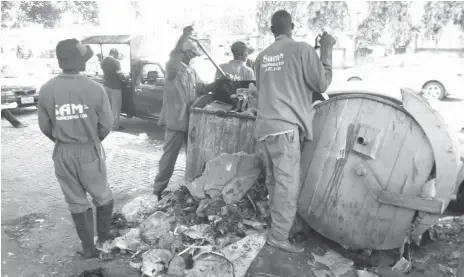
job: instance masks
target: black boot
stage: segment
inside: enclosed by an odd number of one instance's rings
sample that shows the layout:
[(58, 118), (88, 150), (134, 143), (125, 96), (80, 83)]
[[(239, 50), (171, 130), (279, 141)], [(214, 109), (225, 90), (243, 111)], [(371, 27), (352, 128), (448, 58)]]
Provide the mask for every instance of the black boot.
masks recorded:
[(94, 230), (93, 211), (90, 207), (86, 212), (74, 214), (72, 216), (78, 235), (81, 241), (82, 247), (83, 249), (81, 254), (84, 259), (89, 259), (97, 257), (97, 252), (94, 243)]
[(117, 235), (117, 230), (113, 230), (111, 229), (112, 217), (114, 202), (112, 199), (108, 204), (101, 206), (97, 207), (97, 225), (98, 243), (102, 243), (108, 240), (114, 239), (118, 234)]

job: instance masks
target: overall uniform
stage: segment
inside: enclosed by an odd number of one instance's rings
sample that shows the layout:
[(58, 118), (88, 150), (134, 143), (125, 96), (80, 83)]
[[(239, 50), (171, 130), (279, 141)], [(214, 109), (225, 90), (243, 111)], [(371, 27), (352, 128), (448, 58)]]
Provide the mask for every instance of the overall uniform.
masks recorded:
[(181, 53), (174, 53), (170, 60), (166, 66), (166, 78), (163, 97), (163, 105), (159, 121), (159, 126), (165, 126), (165, 138), (163, 150), (163, 154), (159, 162), (159, 170), (154, 182), (154, 194), (159, 196), (167, 187), (172, 176), (178, 156), (182, 147), (187, 144), (187, 139), (189, 116), (188, 110), (191, 105), (198, 97), (207, 92), (206, 86), (201, 80), (195, 70), (191, 67), (180, 61), (181, 57)]
[[(219, 65), (220, 68), (226, 73), (230, 75), (237, 80), (255, 80), (255, 75), (252, 67), (249, 67), (246, 62), (239, 60), (232, 60), (228, 63)], [(231, 52), (235, 55), (241, 55), (250, 53), (251, 50), (244, 42), (238, 41), (232, 44), (231, 48)], [(221, 77), (219, 70), (216, 73), (215, 80)]]
[(303, 139), (312, 140), (311, 111), (313, 92), (324, 93), (330, 84), (332, 78), (331, 59), (320, 60), (315, 50), (308, 44), (304, 42), (297, 42), (285, 35), (277, 36), (274, 43), (260, 53), (255, 62), (255, 69), (258, 92), (258, 113), (256, 123), (255, 136), (258, 140), (258, 152), (264, 164), (266, 175), (266, 183), (269, 192), (272, 222), (270, 236), (277, 241), (287, 241), (296, 213), (298, 196), (300, 191), (300, 144)]
[[(71, 213), (84, 250), (84, 257), (89, 258), (94, 256), (94, 227), (92, 207), (87, 199), (87, 192), (91, 195), (94, 204), (97, 208), (97, 231), (100, 243), (107, 240), (109, 236), (113, 206), (113, 198), (111, 190), (108, 185), (104, 151), (101, 142), (110, 132), (113, 121), (113, 117), (108, 98), (105, 91), (101, 85), (80, 74), (70, 74), (63, 73), (45, 83), (39, 91), (38, 110), (39, 127), (44, 134), (55, 143), (53, 158), (55, 173)], [(75, 51), (77, 40), (66, 40), (59, 43), (56, 50), (61, 69), (70, 70), (83, 67), (91, 51), (89, 47)], [(85, 52), (86, 57), (80, 57), (79, 52)]]
[[(255, 75), (253, 69), (247, 66), (245, 62), (238, 60), (232, 60), (228, 63), (219, 65), (219, 66), (225, 73), (229, 74), (235, 78), (233, 79), (242, 80), (255, 80)], [(216, 71), (215, 79), (217, 79), (221, 77), (220, 71)]]
[(114, 123), (112, 127), (114, 129), (118, 129), (120, 122), (120, 115), (122, 103), (122, 93), (121, 82), (118, 75), (121, 71), (121, 67), (119, 61), (109, 55), (108, 57), (105, 57), (101, 63), (101, 67), (104, 75), (104, 86), (110, 101), (111, 108), (114, 118)]

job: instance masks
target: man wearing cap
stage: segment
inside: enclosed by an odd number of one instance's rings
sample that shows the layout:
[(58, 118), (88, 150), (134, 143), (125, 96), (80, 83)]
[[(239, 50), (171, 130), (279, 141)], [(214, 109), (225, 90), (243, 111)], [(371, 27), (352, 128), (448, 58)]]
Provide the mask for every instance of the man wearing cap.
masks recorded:
[(192, 25), (184, 28), (183, 33), (178, 42), (175, 48), (170, 55), (170, 59), (166, 65), (166, 75), (163, 98), (163, 105), (159, 121), (159, 126), (165, 126), (165, 140), (163, 150), (163, 154), (159, 162), (159, 170), (154, 182), (154, 189), (153, 193), (160, 198), (162, 193), (167, 187), (174, 170), (175, 164), (180, 151), (183, 145), (187, 144), (187, 137), (189, 117), (189, 107), (194, 101), (198, 97), (209, 92), (214, 92), (219, 84), (215, 82), (208, 84), (203, 83), (193, 68), (189, 66), (190, 60), (202, 54), (193, 42), (189, 38), (193, 31)]
[[(238, 41), (233, 43), (231, 47), (231, 51), (233, 55), (233, 59), (229, 63), (218, 65), (226, 74), (230, 74), (235, 80), (255, 80), (254, 72), (252, 68), (246, 65), (247, 58), (251, 50), (244, 42)], [(222, 76), (218, 70), (216, 73), (216, 80)]]
[(82, 244), (83, 250), (80, 254), (87, 259), (95, 257), (96, 253), (94, 242), (94, 223), (92, 207), (87, 199), (87, 192), (91, 195), (96, 209), (98, 242), (101, 243), (111, 238), (111, 222), (113, 206), (113, 199), (112, 192), (108, 185), (104, 151), (101, 142), (109, 134), (113, 121), (113, 117), (107, 94), (102, 86), (78, 72), (85, 70), (85, 63), (92, 57), (93, 53), (89, 46), (84, 45), (75, 39), (68, 39), (59, 42), (55, 50), (62, 73), (45, 83), (39, 91), (38, 108), (39, 127), (45, 136), (55, 143), (52, 159), (54, 160), (55, 173), (74, 221), (77, 232)]
[(272, 221), (267, 243), (282, 250), (296, 253), (305, 250), (300, 246), (291, 244), (288, 239), (289, 232), (296, 216), (297, 202), (300, 191), (300, 143), (303, 139), (312, 140), (311, 114), (312, 110), (312, 93), (324, 93), (332, 81), (332, 51), (335, 41), (333, 37), (324, 32), (320, 41), (321, 49), (321, 59), (317, 54), (313, 47), (304, 42), (296, 42), (291, 38), (294, 27), (291, 16), (286, 10), (280, 10), (273, 14), (271, 21), (271, 30), (275, 37), (275, 42), (260, 53), (256, 59), (255, 65), (258, 93), (258, 110), (256, 123), (255, 136), (258, 140), (258, 152), (265, 166), (266, 178), (266, 183), (269, 192), (271, 217)]
[(119, 53), (117, 49), (114, 48), (109, 51), (109, 56), (105, 57), (101, 62), (101, 67), (103, 72), (104, 86), (109, 98), (114, 119), (114, 124), (112, 128), (114, 130), (121, 130), (122, 128), (120, 125), (120, 115), (122, 103), (122, 94), (121, 83), (127, 80), (121, 70), (120, 62), (118, 60)]

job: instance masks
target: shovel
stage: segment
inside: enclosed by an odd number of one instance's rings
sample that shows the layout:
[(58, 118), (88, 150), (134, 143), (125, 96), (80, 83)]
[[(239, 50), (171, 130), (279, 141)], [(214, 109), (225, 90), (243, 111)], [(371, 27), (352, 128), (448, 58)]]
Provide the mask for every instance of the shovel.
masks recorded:
[(235, 107), (237, 103), (237, 99), (231, 98), (231, 95), (236, 94), (237, 89), (241, 87), (240, 83), (232, 80), (226, 74), (212, 58), (207, 51), (202, 45), (198, 39), (193, 37), (190, 37), (191, 40), (195, 42), (204, 53), (222, 76), (224, 78), (224, 82), (222, 88), (215, 92), (213, 92), (216, 99), (222, 102), (233, 105)]

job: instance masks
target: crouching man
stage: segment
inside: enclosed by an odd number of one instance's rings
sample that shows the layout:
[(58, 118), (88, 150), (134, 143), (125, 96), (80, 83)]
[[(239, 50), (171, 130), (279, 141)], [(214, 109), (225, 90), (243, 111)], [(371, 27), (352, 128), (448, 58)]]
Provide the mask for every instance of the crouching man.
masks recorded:
[(87, 199), (87, 192), (91, 195), (96, 209), (98, 242), (101, 243), (111, 238), (110, 231), (113, 207), (113, 199), (112, 192), (108, 185), (104, 151), (101, 142), (109, 134), (114, 120), (107, 94), (101, 85), (78, 73), (85, 69), (86, 62), (92, 57), (93, 53), (89, 46), (84, 45), (75, 39), (68, 39), (59, 42), (56, 48), (56, 53), (62, 73), (45, 83), (39, 91), (38, 110), (39, 127), (45, 136), (55, 143), (52, 159), (53, 158), (56, 176), (62, 190), (72, 216), (77, 232), (82, 244), (83, 252), (77, 252), (87, 259), (96, 257), (97, 253), (94, 243), (94, 225), (93, 210)]

